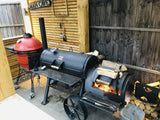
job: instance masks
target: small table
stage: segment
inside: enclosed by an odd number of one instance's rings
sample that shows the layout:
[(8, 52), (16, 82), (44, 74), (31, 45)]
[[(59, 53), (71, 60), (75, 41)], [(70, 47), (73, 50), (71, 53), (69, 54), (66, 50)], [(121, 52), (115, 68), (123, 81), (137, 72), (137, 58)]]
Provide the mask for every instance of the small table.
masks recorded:
[(42, 102), (43, 106), (44, 105), (48, 103), (47, 97), (48, 99), (49, 86), (50, 88), (51, 82), (50, 84), (51, 80), (54, 80), (65, 84), (69, 86), (70, 87), (74, 85), (80, 81), (81, 79), (81, 78), (68, 74), (60, 72), (61, 71), (50, 69), (52, 68), (47, 68), (43, 70), (42, 71), (41, 67), (38, 67), (38, 70), (36, 70), (32, 69), (31, 72), (36, 73), (40, 75), (46, 76), (47, 78), (47, 82), (45, 91), (44, 98)]

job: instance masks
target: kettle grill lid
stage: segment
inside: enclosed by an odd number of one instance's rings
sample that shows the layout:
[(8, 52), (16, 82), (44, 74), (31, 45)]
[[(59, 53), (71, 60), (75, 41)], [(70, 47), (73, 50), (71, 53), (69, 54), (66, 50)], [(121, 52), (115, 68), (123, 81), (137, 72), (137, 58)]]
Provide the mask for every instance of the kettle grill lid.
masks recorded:
[(38, 39), (34, 38), (32, 38), (32, 35), (28, 33), (25, 33), (24, 36), (25, 37), (17, 40), (14, 50), (15, 48), (15, 51), (31, 51), (35, 50), (40, 49), (42, 48), (42, 44)]

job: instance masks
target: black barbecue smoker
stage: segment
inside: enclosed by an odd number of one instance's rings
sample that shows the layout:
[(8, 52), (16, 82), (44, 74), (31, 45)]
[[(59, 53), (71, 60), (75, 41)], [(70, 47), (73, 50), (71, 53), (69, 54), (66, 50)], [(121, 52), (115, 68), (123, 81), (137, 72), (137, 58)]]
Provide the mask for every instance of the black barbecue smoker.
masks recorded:
[(74, 86), (78, 81), (80, 84), (79, 93), (75, 95), (70, 96), (64, 100), (64, 109), (68, 116), (72, 120), (76, 119), (83, 120), (87, 118), (87, 110), (84, 104), (87, 104), (105, 111), (112, 113), (118, 110), (116, 108), (120, 108), (125, 105), (125, 94), (130, 84), (132, 79), (123, 65), (119, 65), (119, 66), (115, 68), (111, 66), (102, 65), (101, 67), (97, 67), (98, 65), (98, 60), (96, 56), (81, 53), (77, 53), (68, 51), (59, 50), (56, 48), (48, 48), (47, 45), (46, 36), (45, 32), (44, 19), (40, 17), (39, 21), (40, 23), (41, 33), (43, 44), (43, 50), (40, 56), (40, 66), (36, 69), (31, 70), (31, 71), (42, 75), (47, 77), (47, 81), (45, 93), (42, 103), (44, 105), (48, 103), (48, 97), (49, 87), (53, 87), (52, 85), (56, 82), (64, 83), (70, 87)]
[(87, 104), (91, 106), (107, 112), (112, 113), (116, 112), (118, 108), (120, 109), (126, 104), (125, 100), (125, 96), (127, 89), (131, 84), (132, 80), (132, 77), (127, 73), (126, 69), (121, 68), (125, 66), (121, 66), (120, 65), (118, 70), (110, 67), (103, 66), (95, 68), (91, 69), (90, 69), (85, 80), (85, 82), (82, 87), (83, 91), (83, 94), (81, 95), (72, 95), (65, 99), (64, 104), (64, 109), (69, 118), (72, 120), (76, 119), (81, 120), (85, 120), (87, 117), (87, 109), (85, 106), (85, 104)]

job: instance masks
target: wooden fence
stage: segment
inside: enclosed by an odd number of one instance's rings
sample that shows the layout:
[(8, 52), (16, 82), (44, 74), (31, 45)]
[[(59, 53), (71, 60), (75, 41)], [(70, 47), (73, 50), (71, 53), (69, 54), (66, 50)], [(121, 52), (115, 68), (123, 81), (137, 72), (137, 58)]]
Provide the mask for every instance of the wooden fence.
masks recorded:
[[(10, 68), (13, 80), (14, 79), (18, 76), (19, 67), (17, 59), (15, 54), (14, 54), (10, 52), (8, 51), (10, 50), (6, 50), (6, 54), (8, 59), (8, 61)], [(23, 37), (24, 36), (14, 36), (16, 37), (12, 37), (4, 39), (3, 40), (4, 46), (6, 47), (7, 46), (11, 46), (15, 44), (17, 40)]]
[[(24, 22), (22, 14), (21, 4), (18, 2), (14, 2), (16, 3), (0, 3), (0, 32), (2, 36), (4, 45), (5, 47), (7, 46), (11, 46), (15, 44), (17, 40), (21, 38), (25, 31), (24, 26)], [(10, 53), (9, 50), (6, 50), (8, 60), (12, 76), (12, 79), (15, 79), (17, 77), (19, 68), (18, 62), (15, 54)]]
[[(152, 0), (148, 1), (144, 0), (90, 0), (90, 11), (90, 46), (92, 51), (96, 49), (106, 56), (107, 59), (113, 61), (128, 64), (159, 71), (160, 69), (160, 41), (160, 14), (159, 16), (160, 8), (158, 0), (154, 1)], [(156, 81), (160, 79), (159, 75), (138, 71), (136, 71), (136, 80), (142, 80), (142, 82), (147, 83)]]
[(25, 31), (24, 29), (24, 25), (22, 13), (21, 7), (20, 3), (0, 3), (0, 31), (2, 35), (2, 38), (6, 38), (16, 36), (23, 35)]
[[(56, 0), (52, 1), (52, 3), (50, 7), (48, 7), (35, 9), (31, 9), (30, 11), (30, 15), (33, 29), (34, 35), (34, 37), (39, 38), (37, 39), (41, 40), (40, 30), (39, 23), (39, 19), (40, 17), (44, 17), (45, 24), (46, 30), (47, 39), (49, 47), (55, 47), (60, 49), (69, 51), (70, 50), (76, 52), (88, 52), (89, 50), (89, 25), (87, 25), (89, 21), (88, 20), (88, 12), (87, 14), (88, 8), (88, 0), (82, 0), (84, 1), (78, 0), (67, 0), (67, 4), (66, 4), (65, 0)], [(64, 32), (66, 37), (66, 41), (63, 41), (63, 39), (60, 39), (59, 35), (63, 32), (63, 30), (60, 29), (60, 22), (65, 31)], [(33, 3), (40, 0), (28, 0), (28, 4)], [(66, 16), (66, 11), (68, 11), (68, 16)], [(65, 14), (65, 16), (62, 16), (62, 14)], [(54, 11), (55, 13), (57, 15), (54, 15)], [(68, 9), (68, 10), (65, 9), (69, 8)]]

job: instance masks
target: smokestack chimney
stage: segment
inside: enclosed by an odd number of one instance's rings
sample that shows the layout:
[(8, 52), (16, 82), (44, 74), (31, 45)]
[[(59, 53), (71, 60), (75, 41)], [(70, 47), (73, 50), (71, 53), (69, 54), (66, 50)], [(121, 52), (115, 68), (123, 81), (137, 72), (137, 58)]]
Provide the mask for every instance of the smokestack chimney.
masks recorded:
[(43, 50), (48, 49), (47, 41), (45, 28), (44, 19), (45, 18), (39, 18), (40, 29), (41, 33), (42, 42), (43, 46)]

